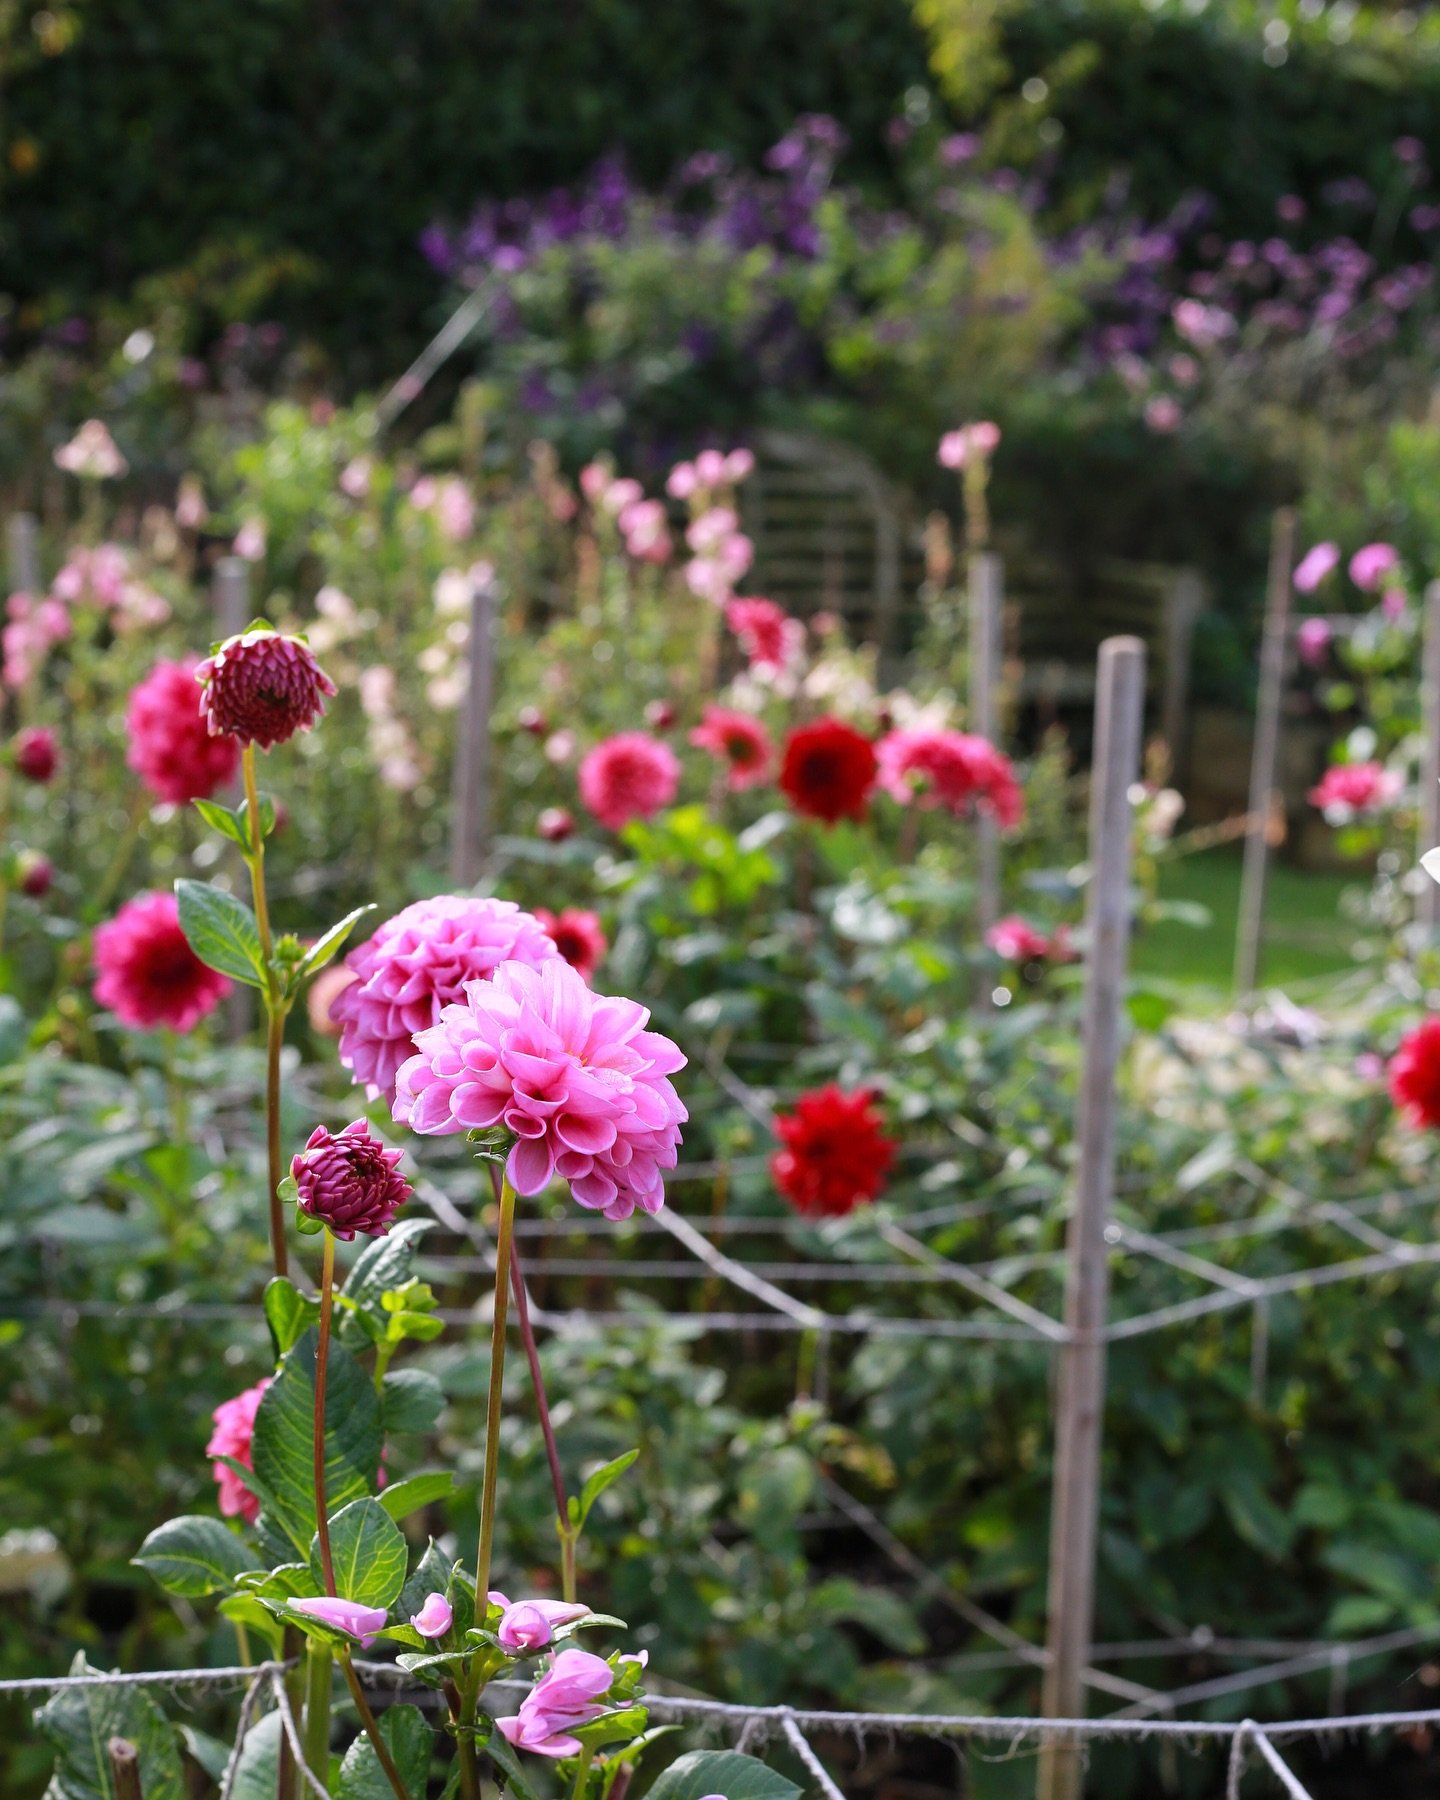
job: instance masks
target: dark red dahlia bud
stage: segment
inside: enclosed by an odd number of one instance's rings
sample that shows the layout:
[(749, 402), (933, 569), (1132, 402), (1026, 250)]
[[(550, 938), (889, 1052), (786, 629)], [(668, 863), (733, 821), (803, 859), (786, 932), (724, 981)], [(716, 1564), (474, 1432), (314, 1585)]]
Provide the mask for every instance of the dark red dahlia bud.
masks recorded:
[(568, 838), (574, 831), (574, 820), (572, 815), (566, 808), (552, 807), (543, 810), (537, 821), (537, 832), (544, 841), (558, 842)]
[(656, 700), (646, 704), (645, 717), (650, 726), (656, 730), (667, 730), (675, 723), (676, 709), (669, 701)]
[(324, 699), (337, 691), (303, 640), (260, 626), (224, 641), (196, 672), (202, 687), (200, 707), (212, 736), (229, 735), (267, 749), (290, 738), (296, 731), (310, 729), (324, 710)]
[(41, 784), (47, 784), (52, 780), (59, 766), (60, 756), (58, 741), (55, 732), (46, 727), (30, 727), (19, 731), (13, 742), (14, 766), (20, 775), (29, 780)]
[(411, 1185), (397, 1170), (403, 1152), (388, 1148), (370, 1133), (368, 1123), (361, 1118), (336, 1135), (321, 1125), (312, 1133), (304, 1151), (293, 1157), (291, 1168), (300, 1209), (329, 1228), (336, 1238), (348, 1241), (358, 1233), (376, 1237), (387, 1233), (397, 1209), (412, 1196)]
[(42, 853), (31, 850), (22, 850), (17, 857), (17, 883), (22, 893), (31, 898), (42, 899), (50, 890), (54, 874), (53, 863)]
[(517, 715), (517, 723), (523, 731), (536, 736), (544, 735), (549, 730), (547, 718), (539, 709), (533, 706), (524, 706)]

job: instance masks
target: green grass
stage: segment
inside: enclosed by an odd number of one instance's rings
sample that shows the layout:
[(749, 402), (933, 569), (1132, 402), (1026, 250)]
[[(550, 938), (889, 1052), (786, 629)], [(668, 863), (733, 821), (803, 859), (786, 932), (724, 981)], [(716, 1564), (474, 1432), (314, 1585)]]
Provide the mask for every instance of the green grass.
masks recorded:
[[(1156, 925), (1137, 936), (1131, 953), (1135, 972), (1166, 980), (1224, 990), (1232, 981), (1242, 858), (1237, 850), (1210, 850), (1177, 859), (1162, 867), (1161, 898), (1198, 904), (1208, 910), (1211, 921), (1202, 928), (1176, 921)], [(1352, 965), (1351, 946), (1357, 931), (1341, 916), (1340, 901), (1345, 888), (1364, 884), (1367, 877), (1305, 871), (1272, 861), (1267, 882), (1264, 943), (1260, 972), (1261, 985), (1279, 987), (1343, 971)]]

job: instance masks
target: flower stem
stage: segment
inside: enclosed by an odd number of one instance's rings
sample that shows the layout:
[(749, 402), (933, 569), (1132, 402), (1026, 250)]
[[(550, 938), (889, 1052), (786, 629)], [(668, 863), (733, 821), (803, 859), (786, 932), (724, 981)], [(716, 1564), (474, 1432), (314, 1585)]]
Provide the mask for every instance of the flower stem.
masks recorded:
[(332, 1656), (328, 1646), (311, 1639), (307, 1645), (303, 1744), (306, 1764), (319, 1782), (325, 1784), (328, 1770)]
[(582, 1749), (579, 1766), (572, 1794), (572, 1800), (584, 1800), (589, 1775), (593, 1758), (593, 1751), (587, 1746)]
[(508, 1300), (509, 1269), (512, 1249), (516, 1193), (507, 1178), (502, 1177), (500, 1185), (490, 1369), (479, 1547), (477, 1561), (477, 1605), (484, 1606), (491, 1570), (495, 1524), (499, 1439), (503, 1392), (503, 1377)]
[(331, 1552), (325, 1477), (325, 1419), (329, 1345), (330, 1341), (334, 1266), (334, 1236), (328, 1228), (324, 1232), (319, 1324), (314, 1387), (313, 1466), (317, 1534), (326, 1593), (333, 1598), (337, 1594)]
[(397, 1800), (411, 1800), (389, 1750), (381, 1734), (358, 1677), (355, 1672), (348, 1649), (337, 1652), (344, 1675), (363, 1727)]
[(573, 1603), (576, 1597), (576, 1534), (570, 1526), (568, 1500), (536, 1342), (529, 1312), (528, 1299), (518, 1248), (511, 1244), (511, 1280), (518, 1324), (528, 1364), (555, 1497), (557, 1529), (562, 1549), (562, 1592), (564, 1600)]
[(265, 974), (262, 996), (267, 1018), (267, 1063), (266, 1106), (270, 1236), (275, 1273), (282, 1277), (288, 1276), (288, 1255), (279, 1187), (282, 1178), (280, 1100), (281, 1060), (285, 1014), (274, 967), (273, 946), (264, 873), (264, 841), (255, 771), (255, 745), (246, 743), (241, 757), (250, 844), (244, 853), (251, 880), (252, 899)]

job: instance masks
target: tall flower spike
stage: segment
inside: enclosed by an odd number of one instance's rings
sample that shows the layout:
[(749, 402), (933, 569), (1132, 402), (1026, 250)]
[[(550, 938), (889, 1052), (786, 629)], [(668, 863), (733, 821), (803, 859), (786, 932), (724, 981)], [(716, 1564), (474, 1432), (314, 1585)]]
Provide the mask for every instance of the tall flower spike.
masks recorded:
[(228, 735), (266, 750), (301, 731), (310, 729), (323, 712), (325, 699), (338, 691), (302, 639), (278, 632), (268, 626), (257, 626), (224, 641), (196, 671), (201, 685), (201, 709), (212, 736)]
[(402, 1151), (388, 1148), (371, 1134), (367, 1121), (358, 1119), (337, 1135), (322, 1126), (316, 1127), (303, 1151), (293, 1158), (291, 1168), (301, 1210), (328, 1227), (336, 1238), (349, 1241), (358, 1233), (374, 1237), (387, 1234), (396, 1210), (412, 1196), (411, 1184), (397, 1171)]

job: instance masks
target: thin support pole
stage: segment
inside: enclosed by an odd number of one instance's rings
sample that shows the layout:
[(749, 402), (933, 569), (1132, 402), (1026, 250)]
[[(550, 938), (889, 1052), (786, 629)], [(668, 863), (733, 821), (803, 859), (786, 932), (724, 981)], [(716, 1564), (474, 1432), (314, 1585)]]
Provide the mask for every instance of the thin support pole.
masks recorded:
[[(969, 684), (967, 724), (970, 731), (994, 744), (999, 728), (999, 692), (1001, 669), (1003, 566), (998, 555), (978, 551), (969, 558)], [(989, 812), (981, 812), (975, 822), (977, 857), (977, 923), (981, 940), (998, 919), (1000, 906), (1000, 844), (998, 823)], [(980, 991), (980, 1004), (987, 1005), (991, 984), (982, 965)]]
[[(1046, 1672), (1043, 1685), (1043, 1711), (1048, 1718), (1080, 1718), (1093, 1618), (1108, 1285), (1107, 1232), (1114, 1180), (1115, 1089), (1130, 922), (1131, 788), (1139, 773), (1145, 682), (1145, 651), (1140, 639), (1120, 636), (1103, 642), (1099, 655), (1095, 749), (1091, 789), (1086, 981), (1082, 1022), (1082, 1063), (1077, 1115), (1078, 1158), (1074, 1204), (1068, 1228), (1065, 1315), (1068, 1338), (1061, 1352), (1056, 1409), (1056, 1447), (1051, 1529)], [(1072, 1739), (1050, 1738), (1041, 1749), (1038, 1800), (1079, 1800), (1081, 1775), (1080, 1746)]]
[(1187, 761), (1188, 745), (1187, 727), (1193, 643), (1196, 624), (1204, 605), (1204, 583), (1196, 570), (1186, 566), (1175, 573), (1165, 599), (1165, 656), (1162, 709), (1162, 733), (1169, 755), (1172, 778), (1181, 773)]
[(6, 535), (7, 576), (10, 593), (22, 592), (38, 598), (43, 591), (44, 585), (39, 552), (39, 528), (37, 519), (30, 512), (12, 513), (7, 522)]
[(493, 584), (482, 578), (473, 586), (471, 606), (468, 685), (457, 745), (452, 800), (451, 877), (459, 889), (470, 889), (477, 883), (488, 849), (490, 825), (490, 781), (491, 717), (494, 679)]
[(221, 640), (243, 632), (250, 619), (250, 581), (249, 566), (243, 558), (228, 556), (216, 563), (212, 579), (212, 601), (216, 634)]
[[(1420, 777), (1419, 852), (1422, 857), (1440, 845), (1440, 581), (1431, 581), (1426, 588), (1424, 602), (1421, 705), (1422, 744)], [(1417, 899), (1417, 920), (1427, 936), (1433, 936), (1440, 924), (1440, 882), (1423, 873)]]
[(1275, 784), (1282, 702), (1288, 663), (1295, 519), (1292, 508), (1279, 508), (1274, 516), (1252, 757), (1235, 960), (1235, 987), (1242, 1000), (1253, 994), (1259, 977), (1271, 818), (1276, 801)]

